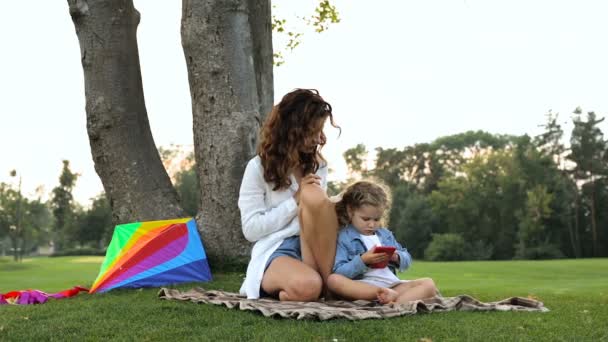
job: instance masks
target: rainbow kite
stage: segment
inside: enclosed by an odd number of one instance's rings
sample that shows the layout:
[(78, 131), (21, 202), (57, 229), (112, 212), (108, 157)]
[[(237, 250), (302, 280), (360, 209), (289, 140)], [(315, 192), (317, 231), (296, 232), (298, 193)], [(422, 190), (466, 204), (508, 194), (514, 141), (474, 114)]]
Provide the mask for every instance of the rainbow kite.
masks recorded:
[(116, 226), (98, 276), (88, 293), (104, 292), (117, 288), (129, 288), (152, 287), (176, 283), (188, 282), (207, 281), (211, 280), (211, 275), (205, 252), (194, 219), (190, 218), (172, 220), (128, 223)]

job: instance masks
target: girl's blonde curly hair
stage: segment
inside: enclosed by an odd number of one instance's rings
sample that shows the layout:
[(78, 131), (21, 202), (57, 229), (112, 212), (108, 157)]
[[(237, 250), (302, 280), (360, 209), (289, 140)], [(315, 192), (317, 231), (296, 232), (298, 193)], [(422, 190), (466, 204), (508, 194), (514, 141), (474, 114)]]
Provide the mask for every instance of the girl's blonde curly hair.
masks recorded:
[(350, 217), (347, 209), (356, 210), (364, 205), (368, 205), (376, 207), (383, 211), (383, 221), (386, 221), (391, 203), (391, 196), (390, 191), (387, 186), (377, 181), (364, 180), (362, 181), (358, 181), (350, 185), (342, 192), (340, 201), (336, 203), (336, 211), (340, 227), (343, 227), (350, 224)]

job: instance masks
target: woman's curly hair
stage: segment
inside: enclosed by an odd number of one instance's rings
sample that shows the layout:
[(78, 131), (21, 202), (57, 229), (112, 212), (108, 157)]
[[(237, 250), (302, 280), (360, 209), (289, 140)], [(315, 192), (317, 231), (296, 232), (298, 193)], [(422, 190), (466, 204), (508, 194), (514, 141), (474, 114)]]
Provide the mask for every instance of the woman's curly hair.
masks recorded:
[[(316, 132), (322, 129), (321, 125), (328, 116), (333, 127), (340, 128), (333, 122), (332, 108), (330, 104), (323, 100), (318, 91), (313, 89), (297, 89), (284, 96), (278, 105), (274, 106), (263, 126), (260, 135), (260, 142), (256, 151), (261, 159), (264, 172), (264, 179), (270, 183), (274, 183), (274, 190), (288, 188), (291, 184), (289, 176), (296, 167), (300, 167), (304, 175), (317, 172), (321, 162), (326, 163), (318, 148), (313, 152), (303, 152), (298, 148), (303, 144), (308, 144)], [(321, 132), (320, 148), (326, 143), (326, 136)]]
[(365, 180), (356, 182), (350, 185), (342, 192), (340, 201), (336, 203), (336, 212), (338, 217), (340, 228), (350, 224), (350, 216), (347, 209), (356, 210), (364, 205), (368, 205), (379, 208), (383, 211), (383, 219), (387, 218), (391, 202), (391, 198), (390, 189), (383, 184), (375, 181), (369, 181)]

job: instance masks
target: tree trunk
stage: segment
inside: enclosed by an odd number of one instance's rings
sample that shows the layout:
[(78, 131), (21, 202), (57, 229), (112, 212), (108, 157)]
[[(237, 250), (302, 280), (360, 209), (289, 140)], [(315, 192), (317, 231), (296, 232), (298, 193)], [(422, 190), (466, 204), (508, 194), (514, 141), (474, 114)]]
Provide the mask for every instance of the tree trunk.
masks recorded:
[[(580, 249), (580, 245), (578, 239), (578, 189), (574, 180), (573, 192), (575, 197), (574, 200), (574, 216), (572, 213), (572, 207), (569, 203), (567, 206), (567, 213), (565, 213), (571, 244), (573, 249), (574, 257), (579, 259), (581, 256)], [(563, 173), (562, 177), (568, 177), (566, 173)], [(573, 228), (573, 219), (575, 221), (575, 225)]]
[(596, 184), (594, 179), (592, 175), (591, 188), (591, 193), (590, 197), (591, 201), (591, 215), (592, 237), (592, 256), (599, 256), (598, 239), (596, 213), (595, 206), (596, 208), (595, 197), (595, 188)]
[(575, 183), (575, 203), (574, 201), (575, 209), (575, 226), (574, 230), (575, 234), (575, 239), (577, 248), (575, 249), (575, 253), (579, 250), (578, 254), (582, 257), (584, 256), (582, 250), (581, 252), (581, 247), (579, 234), (580, 230), (580, 220), (579, 216), (580, 208), (580, 199), (578, 191), (578, 185), (577, 187)]
[(114, 223), (174, 218), (186, 216), (179, 204), (177, 195), (162, 164), (151, 133), (144, 100), (136, 34), (140, 16), (130, 0), (68, 0), (70, 12), (80, 44), (82, 65), (84, 73), (88, 135), (96, 171), (100, 177), (112, 209)]
[(16, 237), (11, 236), (10, 238), (11, 244), (13, 251), (13, 258), (15, 262), (18, 262), (19, 258), (18, 257), (18, 241)]
[(187, 64), (192, 104), (195, 156), (201, 191), (201, 198), (197, 221), (208, 253), (213, 257), (225, 259), (249, 256), (250, 248), (241, 231), (240, 215), (237, 205), (240, 184), (247, 161), (254, 156), (261, 122), (272, 107), (273, 97), (272, 50), (270, 0), (210, 0), (200, 1), (182, 0), (182, 43)]
[(575, 236), (574, 228), (572, 222), (572, 210), (570, 205), (567, 206), (568, 210), (566, 214), (566, 219), (569, 235), (570, 240), (573, 252), (575, 258), (580, 258), (580, 254), (577, 246), (577, 242)]

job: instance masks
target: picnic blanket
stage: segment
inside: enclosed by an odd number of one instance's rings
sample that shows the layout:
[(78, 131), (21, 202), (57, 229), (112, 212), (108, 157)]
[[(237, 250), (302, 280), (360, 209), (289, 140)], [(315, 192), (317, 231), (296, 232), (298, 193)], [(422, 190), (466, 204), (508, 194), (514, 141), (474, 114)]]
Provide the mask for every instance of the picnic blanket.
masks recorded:
[(375, 301), (358, 300), (354, 301), (333, 300), (312, 302), (282, 302), (271, 298), (249, 299), (236, 293), (214, 290), (206, 291), (202, 288), (194, 288), (188, 291), (182, 291), (174, 289), (161, 288), (158, 294), (159, 298), (169, 300), (191, 301), (197, 303), (213, 304), (241, 310), (258, 312), (267, 317), (288, 318), (301, 320), (306, 319), (312, 319), (325, 320), (341, 318), (352, 320), (387, 318), (424, 313), (454, 311), (527, 311), (544, 312), (549, 311), (540, 301), (528, 298), (514, 297), (495, 302), (482, 302), (468, 295), (461, 295), (453, 297), (436, 297), (429, 299), (414, 301), (404, 304), (398, 304), (394, 303), (383, 305)]

